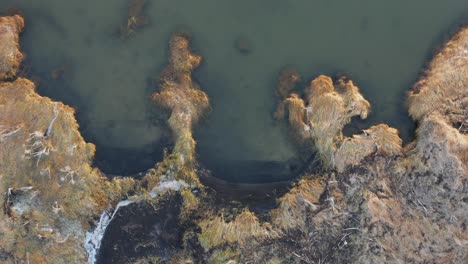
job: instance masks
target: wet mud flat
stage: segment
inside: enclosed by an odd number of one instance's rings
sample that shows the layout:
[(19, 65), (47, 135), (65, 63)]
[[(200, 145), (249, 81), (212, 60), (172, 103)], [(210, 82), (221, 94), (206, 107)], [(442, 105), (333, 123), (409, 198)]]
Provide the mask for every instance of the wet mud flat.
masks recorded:
[(135, 203), (124, 207), (118, 211), (109, 225), (103, 238), (96, 262), (104, 264), (111, 263), (132, 263), (141, 258), (147, 256), (158, 256), (159, 261), (164, 261), (173, 257), (183, 244), (183, 235), (185, 231), (185, 227), (179, 222), (180, 208), (182, 204), (182, 198), (178, 195), (174, 195), (156, 204), (151, 204), (151, 202)]

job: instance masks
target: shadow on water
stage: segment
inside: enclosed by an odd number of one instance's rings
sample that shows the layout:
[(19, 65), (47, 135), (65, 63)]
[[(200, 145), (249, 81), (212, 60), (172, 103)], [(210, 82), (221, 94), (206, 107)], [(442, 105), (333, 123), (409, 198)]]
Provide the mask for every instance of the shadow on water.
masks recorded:
[[(156, 162), (163, 159), (163, 150), (170, 148), (173, 144), (171, 137), (170, 132), (165, 123), (167, 117), (156, 108), (150, 109), (145, 113), (144, 119), (136, 120), (94, 120), (86, 114), (86, 100), (70, 86), (66, 79), (71, 78), (74, 73), (73, 68), (73, 62), (61, 57), (60, 63), (50, 61), (43, 64), (44, 68), (54, 70), (50, 71), (41, 71), (31, 65), (31, 63), (26, 59), (23, 64), (19, 76), (32, 79), (36, 84), (36, 88), (39, 94), (48, 95), (51, 99), (63, 102), (75, 109), (75, 115), (80, 126), (79, 128), (80, 132), (87, 142), (93, 143), (96, 147), (96, 152), (93, 165), (98, 167), (105, 173), (112, 176), (117, 175), (123, 176), (136, 174), (144, 171), (154, 166)], [(137, 148), (131, 147), (120, 147), (102, 143), (96, 135), (96, 131), (92, 131), (98, 126), (100, 134), (106, 136), (106, 132), (109, 138), (116, 128), (123, 127), (140, 127), (143, 129), (152, 125), (160, 127), (162, 133), (161, 138), (157, 141)], [(27, 50), (29, 45), (26, 39), (22, 41), (22, 45)], [(155, 82), (148, 81), (151, 85)], [(93, 124), (91, 128), (89, 124)]]

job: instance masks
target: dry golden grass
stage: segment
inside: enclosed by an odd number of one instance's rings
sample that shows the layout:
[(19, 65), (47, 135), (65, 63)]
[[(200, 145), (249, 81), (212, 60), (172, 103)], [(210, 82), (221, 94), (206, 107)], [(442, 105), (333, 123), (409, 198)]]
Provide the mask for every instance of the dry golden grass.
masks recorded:
[(304, 102), (299, 96), (299, 95), (294, 93), (284, 100), (284, 104), (288, 111), (288, 121), (293, 130), (296, 134), (298, 140), (306, 140), (309, 136), (308, 131), (306, 123), (306, 115)]
[[(441, 146), (441, 150), (446, 151), (444, 159), (449, 160), (454, 160), (462, 167), (465, 172), (468, 171), (468, 135), (460, 133), (457, 129), (448, 124), (443, 117), (434, 114), (425, 118), (416, 131), (417, 137), (417, 141), (414, 152), (415, 154), (413, 158), (419, 159), (427, 156), (428, 148), (431, 144)], [(439, 166), (444, 166), (444, 160), (439, 160), (437, 164), (433, 164), (433, 170), (438, 171), (442, 171), (445, 169)]]
[(282, 70), (279, 74), (279, 78), (276, 92), (278, 97), (283, 100), (284, 99), (288, 97), (288, 96), (296, 86), (298, 82), (302, 79), (300, 75), (296, 70), (287, 68)]
[(274, 119), (280, 120), (284, 118), (286, 113), (286, 106), (287, 102), (285, 100), (290, 94), (294, 89), (296, 87), (297, 83), (301, 81), (301, 76), (296, 70), (287, 68), (282, 70), (279, 74), (278, 84), (277, 86), (276, 93), (280, 100), (280, 101), (274, 114)]
[(23, 60), (23, 56), (19, 49), (19, 33), (23, 30), (24, 26), (24, 21), (22, 17), (18, 15), (7, 17), (0, 17), (0, 81), (6, 79), (11, 78), (15, 76), (18, 69), (22, 60)]
[(298, 228), (302, 230), (306, 228), (307, 220), (309, 216), (307, 212), (315, 212), (319, 207), (320, 203), (319, 199), (325, 190), (325, 184), (321, 178), (303, 178), (286, 194), (279, 199), (278, 200), (278, 207), (270, 211), (273, 227), (286, 231)]
[(73, 109), (67, 106), (36, 94), (34, 84), (26, 79), (19, 78), (13, 83), (0, 83), (0, 125), (5, 128), (0, 147), (0, 194), (11, 192), (11, 195), (0, 195), (0, 202), (5, 206), (0, 215), (0, 226), (4, 226), (0, 248), (8, 250), (16, 259), (44, 259), (51, 263), (60, 260), (74, 263), (83, 261), (86, 257), (82, 245), (85, 231), (89, 228), (89, 220), (102, 213), (109, 205), (122, 199), (135, 186), (132, 179), (120, 179), (109, 182), (100, 171), (91, 167), (91, 163), (95, 149), (93, 145), (86, 143), (79, 133)]
[(370, 110), (370, 105), (368, 101), (363, 98), (358, 89), (352, 82), (341, 79), (334, 85), (332, 79), (327, 76), (321, 75), (311, 81), (309, 88), (306, 86), (304, 99), (295, 93), (290, 94), (279, 106), (276, 115), (278, 117), (284, 116), (283, 109), (287, 109), (289, 116), (289, 122), (294, 132), (297, 141), (302, 144), (309, 140), (313, 142), (317, 152), (326, 166), (334, 167), (334, 154), (337, 148), (343, 139), (342, 130), (345, 125), (350, 122), (352, 117), (358, 115), (362, 118), (366, 118)]
[(170, 50), (170, 57), (169, 59), (170, 67), (172, 67), (178, 75), (191, 75), (192, 71), (200, 65), (202, 59), (200, 55), (192, 53), (190, 50), (190, 38), (187, 34), (179, 33), (173, 33), (169, 44)]
[(354, 135), (350, 138), (345, 138), (336, 152), (334, 157), (336, 169), (340, 172), (343, 172), (347, 166), (353, 166), (361, 164), (364, 158), (374, 153), (377, 153), (388, 156), (394, 156), (402, 153), (402, 141), (398, 134), (398, 130), (392, 128), (385, 124), (380, 124), (363, 131), (363, 133), (359, 135)]
[[(417, 138), (415, 151), (413, 156), (417, 159), (427, 154), (430, 145), (439, 145), (443, 150), (448, 152), (446, 155), (446, 160), (454, 159), (458, 161), (466, 171), (468, 162), (468, 137), (467, 133), (468, 129), (468, 26), (460, 30), (442, 49), (433, 59), (424, 75), (414, 86), (408, 95), (409, 112), (412, 118), (418, 121), (419, 125), (416, 132)], [(435, 170), (440, 170), (439, 166), (443, 166), (444, 160), (441, 160), (439, 165), (433, 164)]]
[[(5, 209), (0, 212), (0, 249), (12, 262), (35, 263), (84, 263), (86, 258), (82, 245), (84, 232), (89, 229), (89, 222), (110, 205), (122, 199), (136, 187), (132, 179), (117, 179), (109, 182), (101, 172), (90, 166), (96, 147), (85, 142), (79, 133), (72, 108), (36, 94), (32, 82), (21, 78), (12, 83), (0, 83), (0, 194), (0, 201)], [(417, 253), (419, 261), (422, 242), (427, 254), (433, 247), (432, 242), (455, 240), (460, 245), (466, 240), (466, 232), (449, 223), (448, 233), (442, 226), (432, 223), (429, 214), (424, 216), (415, 210), (403, 212), (402, 204), (388, 190), (385, 176), (377, 184), (382, 197), (375, 195), (364, 185), (361, 192), (343, 180), (344, 189), (340, 189), (333, 178), (328, 183), (316, 178), (303, 178), (285, 195), (278, 200), (278, 207), (270, 212), (271, 222), (261, 223), (254, 213), (246, 209), (228, 221), (216, 211), (199, 213), (200, 205), (207, 206), (187, 187), (181, 189), (183, 204), (181, 217), (190, 223), (190, 216), (197, 215), (202, 219), (193, 220), (200, 228), (198, 241), (214, 262), (238, 257), (239, 249), (254, 248), (258, 241), (273, 244), (281, 236), (288, 238), (297, 231), (310, 238), (311, 226), (318, 236), (327, 237), (320, 224), (331, 226), (343, 224), (335, 211), (335, 204), (339, 205), (340, 216), (357, 212), (360, 226), (346, 229), (360, 231), (366, 239), (353, 238), (365, 247), (377, 243), (400, 260)], [(426, 203), (435, 200), (434, 205), (449, 196), (454, 207), (461, 204), (453, 199), (455, 192), (463, 193), (468, 161), (468, 139), (465, 130), (454, 126), (466, 113), (466, 44), (466, 30), (462, 30), (434, 60), (426, 75), (409, 95), (410, 114), (420, 123), (417, 133), (418, 138), (404, 159), (398, 159), (389, 167), (405, 177), (418, 166), (425, 167), (420, 171), (440, 174), (455, 184), (430, 189), (441, 193), (439, 197), (423, 194)], [(285, 98), (281, 107), (289, 111), (289, 121), (299, 140), (314, 142), (324, 161), (342, 172), (346, 166), (360, 164), (365, 157), (373, 153), (386, 156), (398, 155), (402, 152), (401, 141), (396, 130), (385, 125), (374, 126), (351, 138), (343, 138), (341, 131), (353, 116), (367, 117), (370, 106), (353, 83), (342, 79), (333, 84), (331, 77), (318, 76), (305, 91), (305, 99), (294, 93), (288, 96), (299, 77), (293, 72), (286, 73), (280, 80), (278, 95)], [(165, 178), (183, 180), (193, 186), (200, 186), (195, 168), (195, 143), (191, 129), (209, 107), (208, 97), (191, 78), (191, 72), (201, 63), (201, 56), (190, 53), (188, 37), (176, 33), (171, 39), (169, 65), (161, 76), (161, 91), (153, 95), (154, 102), (171, 111), (169, 125), (173, 131), (176, 143), (173, 152), (148, 173), (142, 185), (150, 190)], [(432, 177), (421, 176), (414, 183), (403, 180), (413, 190), (424, 185), (433, 186)], [(463, 210), (452, 207), (449, 213), (458, 212), (450, 221), (462, 222)], [(174, 257), (174, 262), (191, 261), (185, 254)], [(359, 180), (367, 175), (356, 175), (350, 183), (365, 184)], [(381, 159), (375, 166), (383, 170), (388, 159)], [(320, 205), (320, 197), (327, 195), (327, 204)], [(451, 247), (444, 244), (442, 252), (448, 252)], [(424, 238), (444, 236), (438, 241)], [(449, 165), (452, 173), (444, 175)], [(138, 190), (148, 196), (146, 190)], [(370, 260), (367, 254), (362, 260)], [(448, 194), (445, 188), (452, 188)], [(363, 251), (363, 256), (371, 251)]]
[(202, 220), (199, 224), (202, 231), (198, 236), (199, 241), (203, 248), (207, 251), (216, 247), (226, 244), (232, 245), (236, 244), (242, 247), (251, 244), (255, 241), (259, 241), (270, 238), (275, 238), (279, 236), (277, 232), (273, 231), (269, 223), (261, 224), (255, 214), (246, 209), (237, 215), (233, 221), (226, 222), (222, 215), (211, 219)]
[[(409, 113), (414, 120), (420, 120), (426, 115), (434, 111), (450, 111), (456, 103), (454, 100), (468, 97), (468, 89), (468, 27), (465, 27), (456, 34), (433, 59), (430, 64), (424, 75), (414, 86), (408, 95)], [(468, 113), (465, 117), (468, 118)]]
[(195, 149), (196, 143), (193, 138), (192, 131), (193, 125), (202, 117), (209, 107), (209, 101), (208, 97), (191, 78), (192, 71), (201, 63), (201, 56), (191, 53), (189, 46), (189, 38), (185, 35), (176, 33), (172, 35), (169, 45), (170, 51), (169, 60), (169, 64), (160, 76), (160, 91), (153, 94), (152, 99), (156, 104), (170, 111), (170, 117), (168, 123), (173, 133), (175, 144), (173, 152), (165, 163), (169, 162), (171, 164), (165, 167), (172, 166), (176, 176), (177, 177), (191, 183), (199, 184), (198, 178), (195, 173)]

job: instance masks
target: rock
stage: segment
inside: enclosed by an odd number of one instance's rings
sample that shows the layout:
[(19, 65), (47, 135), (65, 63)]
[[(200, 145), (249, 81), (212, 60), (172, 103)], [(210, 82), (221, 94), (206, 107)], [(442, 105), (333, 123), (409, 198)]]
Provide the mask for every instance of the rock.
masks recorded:
[(241, 36), (237, 38), (236, 39), (234, 45), (236, 49), (239, 53), (243, 55), (247, 55), (251, 53), (253, 50), (253, 45), (250, 39), (245, 36)]

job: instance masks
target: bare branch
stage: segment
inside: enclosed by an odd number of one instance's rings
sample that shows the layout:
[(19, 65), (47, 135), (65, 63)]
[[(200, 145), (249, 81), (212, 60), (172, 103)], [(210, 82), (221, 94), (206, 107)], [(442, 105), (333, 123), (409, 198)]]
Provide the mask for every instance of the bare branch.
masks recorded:
[(19, 126), (17, 126), (13, 128), (5, 128), (4, 126), (0, 125), (0, 142), (3, 142), (4, 139), (15, 134), (21, 130), (21, 127)]
[(59, 113), (58, 108), (58, 104), (59, 103), (55, 102), (53, 112), (54, 110), (54, 116), (49, 125), (44, 135), (45, 138), (49, 137), (52, 131), (53, 126), (57, 118)]

